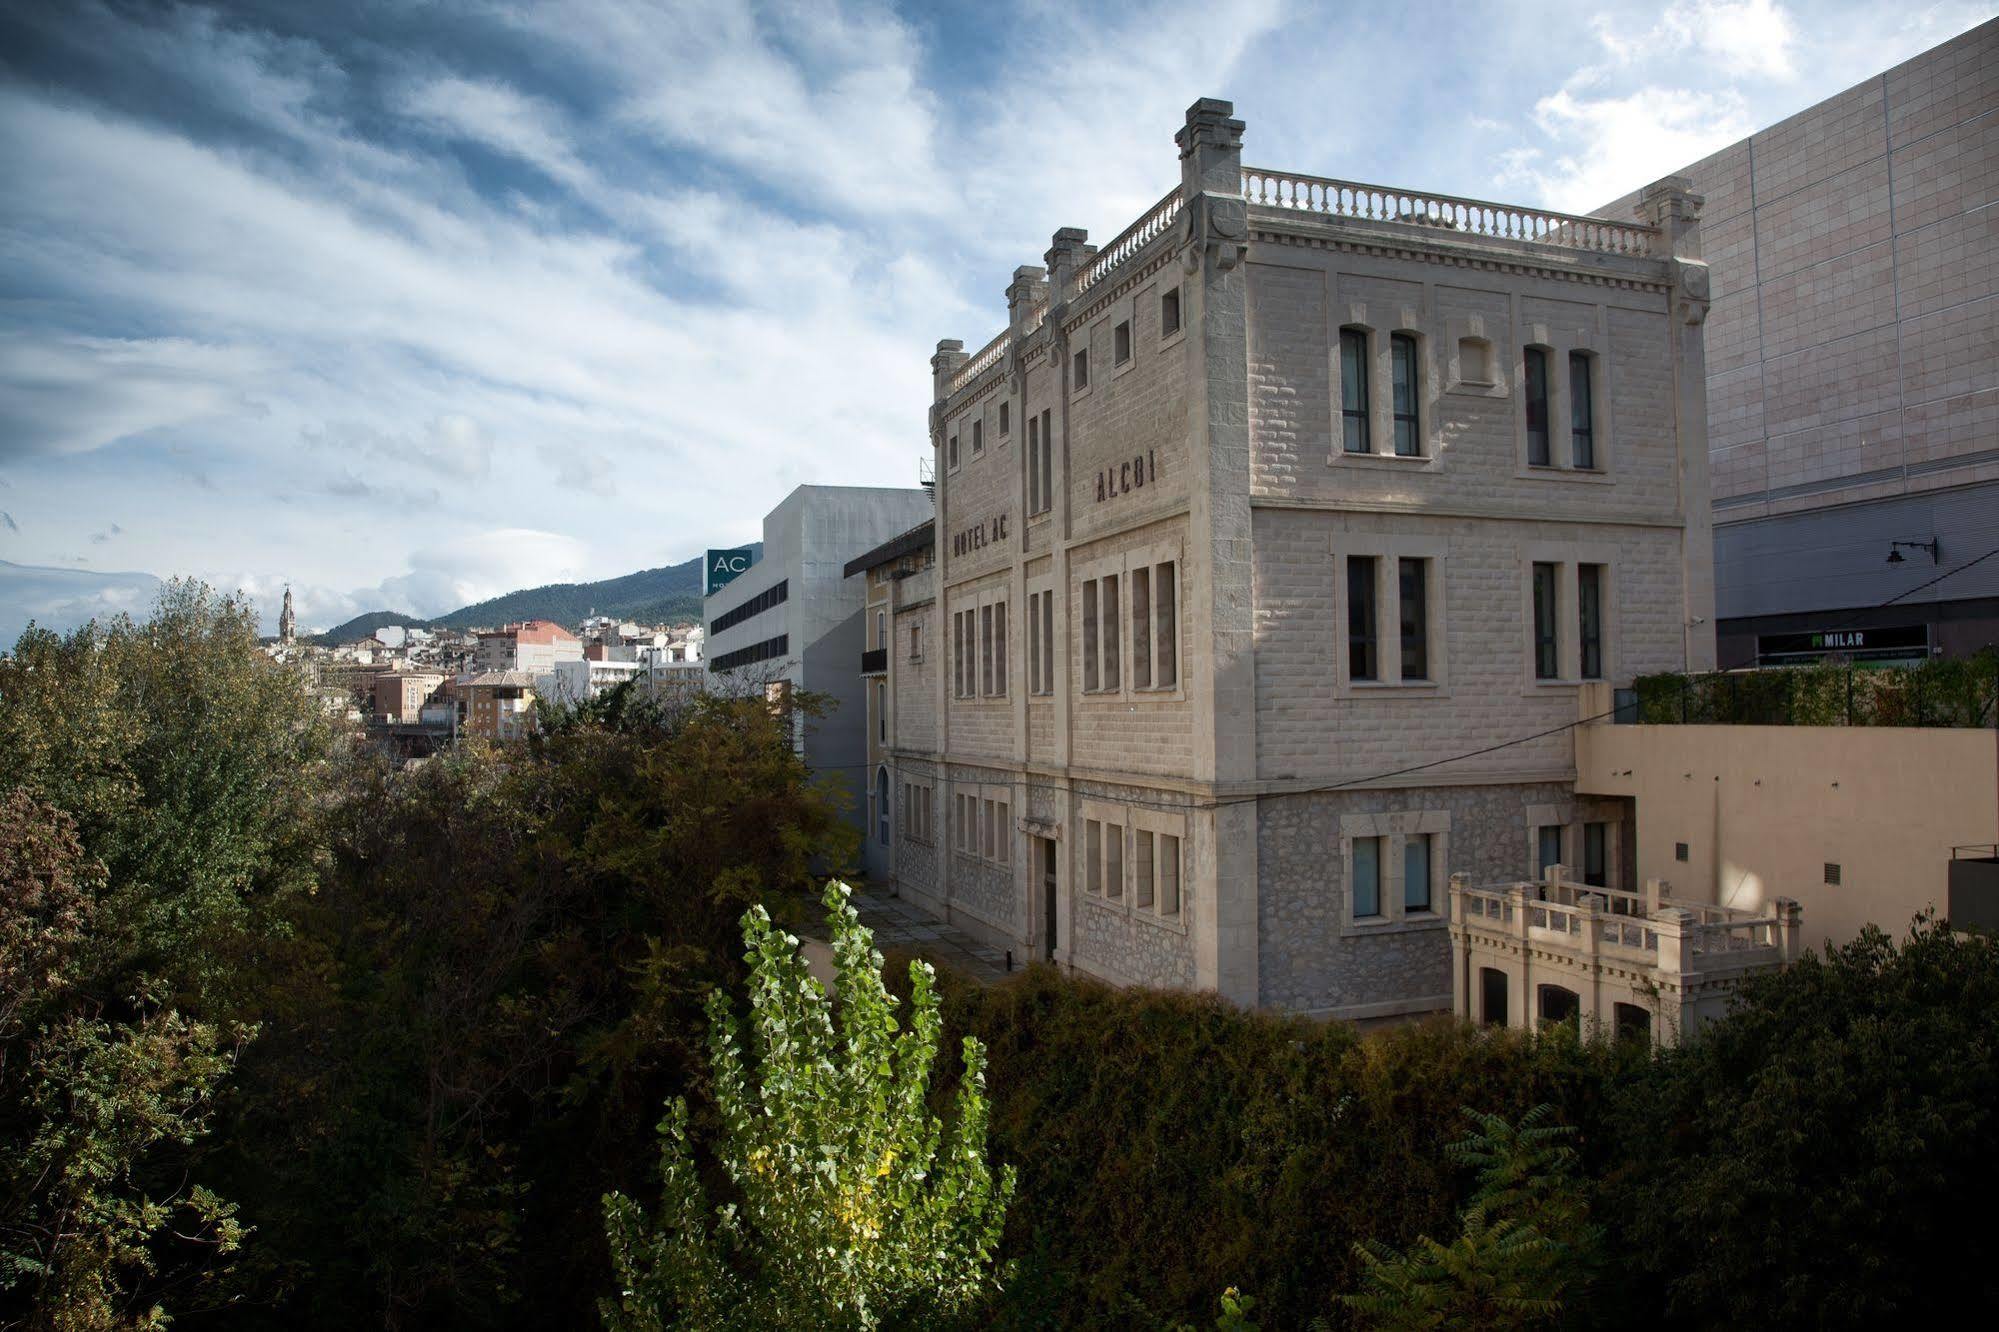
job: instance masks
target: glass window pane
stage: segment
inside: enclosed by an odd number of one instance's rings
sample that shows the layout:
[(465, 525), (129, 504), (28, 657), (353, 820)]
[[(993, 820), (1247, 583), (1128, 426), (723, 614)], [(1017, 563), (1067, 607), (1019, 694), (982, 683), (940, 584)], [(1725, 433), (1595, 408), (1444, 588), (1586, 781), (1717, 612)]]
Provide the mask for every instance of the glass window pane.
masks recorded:
[(1156, 566), (1154, 577), (1155, 618), (1157, 625), (1157, 659), (1156, 682), (1160, 688), (1174, 688), (1177, 684), (1177, 602), (1176, 565), (1172, 562), (1164, 562)]
[(1124, 884), (1123, 861), (1123, 826), (1107, 824), (1105, 830), (1105, 876), (1108, 895), (1114, 898), (1121, 898)]
[(1149, 567), (1141, 567), (1130, 572), (1131, 596), (1131, 634), (1132, 642), (1131, 665), (1132, 683), (1135, 688), (1149, 688), (1152, 683), (1150, 643), (1151, 631), (1151, 580)]
[(1537, 865), (1536, 870), (1537, 877), (1544, 877), (1548, 868), (1561, 863), (1561, 838), (1562, 828), (1558, 825), (1542, 826), (1538, 831)]
[(1559, 676), (1557, 613), (1557, 566), (1552, 563), (1535, 563), (1533, 567), (1534, 635), (1534, 659), (1537, 678), (1554, 679)]
[(1086, 834), (1085, 842), (1086, 876), (1087, 887), (1090, 892), (1099, 894), (1103, 891), (1101, 854), (1102, 840), (1102, 824), (1096, 820), (1087, 820), (1085, 824)]
[(1545, 466), (1550, 464), (1547, 371), (1546, 352), (1538, 348), (1527, 348), (1524, 357), (1525, 377), (1524, 395), (1528, 441), (1528, 460), (1531, 465)]
[(1581, 654), (1581, 677), (1589, 679), (1598, 679), (1603, 677), (1602, 648), (1602, 566), (1585, 564), (1578, 568), (1579, 631)]
[(1414, 337), (1398, 333), (1391, 339), (1392, 397), (1396, 454), (1403, 456), (1417, 456), (1420, 452), (1418, 433), (1418, 368), (1417, 347)]
[(1349, 663), (1350, 678), (1354, 680), (1373, 680), (1377, 678), (1376, 646), (1375, 557), (1352, 556), (1347, 560)]
[(1350, 452), (1370, 452), (1367, 360), (1367, 334), (1361, 329), (1343, 329), (1341, 333), (1341, 394), (1344, 448)]
[(1426, 834), (1408, 836), (1404, 842), (1404, 872), (1403, 887), (1405, 912), (1421, 912), (1431, 910), (1431, 836)]
[(1162, 915), (1178, 915), (1180, 908), (1180, 837), (1162, 834), (1159, 838), (1159, 892), (1158, 908)]
[(1381, 915), (1380, 890), (1380, 838), (1376, 837), (1354, 838), (1352, 859), (1353, 869), (1353, 913), (1356, 919)]
[(1154, 900), (1154, 835), (1149, 831), (1140, 829), (1134, 833), (1134, 874), (1135, 906), (1151, 908)]
[(1103, 649), (1102, 681), (1104, 690), (1115, 691), (1120, 687), (1119, 647), (1120, 641), (1119, 590), (1117, 576), (1113, 575), (1102, 579), (1101, 603), (1103, 622), (1101, 638)]
[(1082, 583), (1082, 621), (1083, 687), (1086, 692), (1098, 690), (1100, 683), (1099, 666), (1097, 654), (1098, 636), (1098, 580), (1092, 579)]
[(1427, 657), (1427, 560), (1404, 558), (1399, 563), (1401, 674), (1404, 680), (1423, 680), (1429, 677)]
[(1054, 678), (1053, 671), (1053, 641), (1052, 618), (1053, 594), (1051, 590), (1042, 593), (1042, 613), (1043, 693), (1052, 692)]
[(1571, 353), (1569, 359), (1573, 465), (1578, 468), (1594, 469), (1592, 359), (1584, 353)]

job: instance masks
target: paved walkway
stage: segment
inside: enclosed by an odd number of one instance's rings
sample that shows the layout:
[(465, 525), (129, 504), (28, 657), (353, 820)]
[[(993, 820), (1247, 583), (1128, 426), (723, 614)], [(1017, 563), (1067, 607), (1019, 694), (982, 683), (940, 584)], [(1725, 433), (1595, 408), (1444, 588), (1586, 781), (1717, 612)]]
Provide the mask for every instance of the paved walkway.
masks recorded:
[[(912, 953), (985, 984), (1003, 980), (1007, 974), (1004, 950), (978, 942), (958, 928), (935, 920), (915, 906), (873, 890), (856, 887), (850, 899), (863, 923), (874, 933), (875, 946), (885, 953), (893, 951)], [(1016, 954), (1015, 967), (1021, 966), (1024, 960)]]

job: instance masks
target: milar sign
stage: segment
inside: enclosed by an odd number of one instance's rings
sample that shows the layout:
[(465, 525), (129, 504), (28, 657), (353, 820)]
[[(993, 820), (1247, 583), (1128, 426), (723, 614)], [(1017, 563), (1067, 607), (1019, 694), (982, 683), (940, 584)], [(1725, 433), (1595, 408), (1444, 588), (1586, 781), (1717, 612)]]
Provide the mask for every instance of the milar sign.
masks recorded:
[(706, 554), (706, 576), (704, 596), (711, 596), (721, 588), (749, 569), (753, 561), (753, 552), (751, 548), (709, 549)]

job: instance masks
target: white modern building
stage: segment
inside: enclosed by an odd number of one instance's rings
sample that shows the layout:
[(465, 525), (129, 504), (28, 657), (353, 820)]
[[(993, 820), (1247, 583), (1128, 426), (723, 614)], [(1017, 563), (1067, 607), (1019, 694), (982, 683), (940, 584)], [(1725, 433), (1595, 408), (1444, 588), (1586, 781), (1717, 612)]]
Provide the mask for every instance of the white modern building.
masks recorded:
[(796, 744), (812, 769), (832, 775), (850, 796), (849, 820), (859, 829), (865, 818), (868, 788), (865, 697), (859, 672), (865, 644), (863, 585), (845, 576), (846, 562), (932, 515), (932, 499), (924, 489), (799, 486), (764, 518), (761, 559), (705, 601), (702, 652), (715, 690), (759, 688), (778, 700), (799, 689), (826, 696), (834, 705), (829, 715), (797, 721)]

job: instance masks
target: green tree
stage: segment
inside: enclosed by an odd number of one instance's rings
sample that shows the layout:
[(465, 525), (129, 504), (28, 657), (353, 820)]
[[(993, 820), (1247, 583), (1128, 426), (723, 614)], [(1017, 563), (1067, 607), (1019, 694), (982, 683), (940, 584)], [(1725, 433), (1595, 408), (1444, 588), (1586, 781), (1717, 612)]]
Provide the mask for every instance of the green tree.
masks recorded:
[(73, 816), (84, 852), (106, 869), (108, 896), (97, 927), (96, 978), (114, 994), (128, 993), (139, 976), (166, 981), (180, 1007), (196, 1006), (203, 1018), (226, 1020), (241, 962), (284, 898), (313, 885), (321, 844), (317, 814), (333, 784), (327, 769), (336, 753), (335, 731), (297, 670), (276, 665), (259, 648), (254, 610), (246, 600), (219, 595), (196, 581), (165, 584), (149, 619), (96, 621), (64, 637), (31, 626), (0, 666), (0, 788), (26, 788)]
[(1448, 1244), (1421, 1235), (1410, 1249), (1396, 1250), (1376, 1240), (1357, 1244), (1363, 1290), (1339, 1297), (1341, 1303), (1362, 1316), (1369, 1326), (1399, 1332), (1441, 1328), (1509, 1329), (1535, 1327), (1558, 1319), (1587, 1282), (1599, 1239), (1574, 1176), (1575, 1155), (1564, 1141), (1574, 1130), (1546, 1122), (1553, 1111), (1544, 1104), (1529, 1111), (1517, 1126), (1498, 1115), (1469, 1111), (1475, 1131), (1446, 1148), (1453, 1160), (1478, 1170), (1478, 1185), (1462, 1213), (1459, 1235)]
[(1999, 1174), (1999, 940), (1920, 917), (1900, 944), (1877, 928), (1745, 985), (1729, 1016), (1619, 1085), (1611, 1110), (1617, 1168), (1605, 1175), (1605, 1204), (1625, 1266), (1619, 1285), (1646, 1303), (1633, 1314), (1677, 1326), (1949, 1326), (1965, 1308), (1999, 1306), (1999, 1272), (1989, 1259), (1999, 1231), (1989, 1218)]
[(191, 1021), (144, 995), (131, 997), (112, 1020), (87, 988), (102, 910), (103, 870), (84, 855), (69, 815), (18, 790), (0, 794), (0, 1140), (9, 1144), (0, 1161), (0, 1326), (78, 1332), (165, 1326), (166, 1313), (149, 1284), (161, 1266), (156, 1246), (176, 1237), (222, 1255), (234, 1250), (242, 1234), (231, 1208), (202, 1187), (149, 1168), (163, 1149), (185, 1149), (206, 1130), (216, 1091), (232, 1063), (234, 1042), (214, 1025)]
[(605, 1196), (605, 1224), (621, 1293), (601, 1306), (613, 1332), (644, 1332), (664, 1328), (872, 1328), (892, 1320), (962, 1315), (995, 1287), (994, 1256), (1015, 1179), (1009, 1167), (994, 1177), (985, 1158), (987, 1114), (981, 1044), (966, 1037), (954, 1123), (948, 1136), (926, 1103), (941, 1030), (930, 967), (911, 963), (908, 1025), (900, 1028), (871, 936), (847, 901), (846, 886), (833, 882), (825, 895), (836, 965), (837, 1001), (823, 993), (798, 952), (798, 939), (775, 928), (761, 906), (744, 915), (743, 933), (750, 970), (751, 1038), (747, 1053), (725, 996), (718, 991), (708, 1003), (713, 1089), (722, 1135), (716, 1152), (733, 1200), (712, 1211), (694, 1159), (686, 1100), (673, 1100), (660, 1126), (663, 1197), (655, 1219), (620, 1192)]

